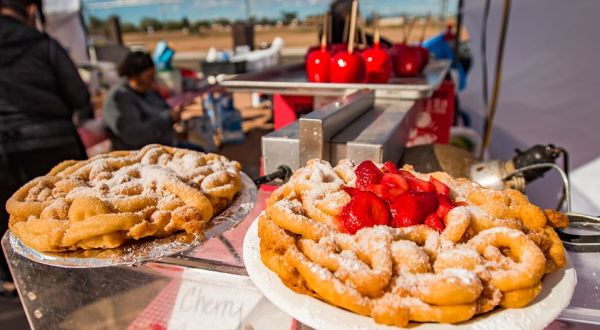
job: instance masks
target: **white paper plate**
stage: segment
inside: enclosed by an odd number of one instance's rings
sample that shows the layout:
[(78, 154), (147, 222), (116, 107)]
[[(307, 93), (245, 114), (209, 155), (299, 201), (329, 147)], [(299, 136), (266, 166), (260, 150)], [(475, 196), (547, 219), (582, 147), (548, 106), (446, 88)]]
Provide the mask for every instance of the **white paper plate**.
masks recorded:
[[(245, 237), (243, 248), (243, 257), (247, 271), (253, 282), (259, 289), (271, 302), (296, 319), (305, 324), (316, 329), (400, 329), (396, 327), (384, 326), (375, 323), (372, 318), (360, 315), (335, 307), (320, 300), (304, 295), (298, 294), (288, 288), (282, 283), (277, 275), (264, 266), (260, 258), (258, 230), (258, 221), (254, 220)], [(502, 309), (476, 317), (469, 321), (454, 325), (431, 323), (411, 323), (408, 328), (415, 329), (508, 329), (512, 330), (521, 329), (542, 329), (558, 317), (562, 310), (569, 305), (576, 283), (576, 272), (566, 252), (567, 266), (544, 277), (542, 293), (529, 306), (519, 309)]]

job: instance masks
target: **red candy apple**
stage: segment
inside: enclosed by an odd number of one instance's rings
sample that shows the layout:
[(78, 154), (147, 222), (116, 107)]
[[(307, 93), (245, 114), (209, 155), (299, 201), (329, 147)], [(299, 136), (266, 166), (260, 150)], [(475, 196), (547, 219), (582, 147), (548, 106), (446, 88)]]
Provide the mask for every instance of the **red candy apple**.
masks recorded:
[(328, 17), (326, 16), (323, 21), (323, 27), (319, 46), (311, 46), (305, 58), (305, 69), (308, 81), (313, 82), (329, 82), (329, 67), (331, 59), (331, 55), (330, 50), (327, 44)]
[(420, 72), (421, 66), (421, 56), (419, 52), (416, 47), (409, 46), (405, 44), (397, 44), (392, 47), (393, 61), (394, 71), (397, 76), (403, 77), (407, 77), (416, 76)]
[(329, 51), (333, 57), (335, 55), (338, 53), (347, 51), (348, 45), (347, 43), (341, 43), (337, 44), (334, 44), (330, 45), (329, 50)]
[(361, 55), (365, 61), (366, 77), (366, 81), (370, 83), (387, 83), (390, 77), (392, 66), (391, 58), (388, 50), (381, 48), (380, 43), (378, 18), (375, 18), (374, 23), (375, 27), (374, 36), (374, 42), (373, 47), (368, 48), (361, 53)]
[(329, 67), (331, 59), (331, 55), (326, 50), (312, 51), (307, 57), (306, 62), (306, 71), (308, 80), (312, 82), (329, 82)]
[(306, 54), (305, 55), (305, 60), (307, 59), (310, 54), (316, 51), (320, 51), (321, 49), (321, 45), (314, 45), (309, 47)]
[(325, 46), (323, 46), (318, 50), (314, 50), (310, 52), (306, 58), (305, 64), (307, 77), (308, 81), (313, 82), (329, 82), (330, 79), (329, 74), (329, 69), (331, 58), (331, 54), (327, 51)]
[(392, 69), (392, 65), (389, 53), (386, 50), (379, 48), (379, 44), (375, 44), (372, 48), (368, 48), (361, 53), (362, 59), (363, 57), (365, 63), (366, 77), (366, 81), (370, 83), (387, 83), (390, 77)]
[(404, 34), (404, 38), (402, 43), (394, 45), (392, 49), (393, 64), (395, 75), (402, 77), (410, 77), (415, 76), (419, 73), (422, 66), (421, 61), (421, 54), (417, 47), (411, 46), (407, 44), (416, 19), (412, 19), (408, 25), (407, 23), (407, 30)]
[(419, 55), (420, 59), (420, 65), (419, 72), (423, 71), (423, 70), (428, 63), (429, 61), (430, 56), (429, 51), (428, 49), (420, 45), (418, 46), (417, 47), (417, 51)]
[(340, 52), (331, 59), (330, 68), (330, 81), (340, 83), (359, 83), (364, 82), (365, 74), (365, 64), (363, 59), (358, 53)]
[(352, 9), (349, 36), (349, 42), (347, 51), (338, 53), (334, 55), (330, 63), (330, 81), (340, 83), (359, 83), (364, 82), (365, 74), (365, 64), (363, 58), (354, 49), (354, 42), (356, 23), (356, 19), (358, 7), (357, 0), (352, 1)]

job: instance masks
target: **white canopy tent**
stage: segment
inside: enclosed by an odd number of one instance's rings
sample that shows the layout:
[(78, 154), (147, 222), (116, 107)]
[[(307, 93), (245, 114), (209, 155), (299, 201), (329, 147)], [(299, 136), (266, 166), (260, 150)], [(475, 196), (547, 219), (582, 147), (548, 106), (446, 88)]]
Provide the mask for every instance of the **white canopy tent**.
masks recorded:
[(89, 59), (86, 44), (86, 37), (81, 18), (81, 4), (80, 0), (44, 0), (44, 13), (46, 17), (46, 24), (45, 29), (48, 34), (60, 42), (62, 46), (66, 49), (73, 60), (77, 63), (87, 62)]
[[(532, 145), (552, 143), (567, 149), (571, 157), (571, 174), (574, 210), (595, 215), (600, 214), (600, 141), (598, 134), (600, 123), (600, 66), (597, 59), (599, 49), (597, 24), (600, 2), (593, 0), (568, 1), (558, 0), (531, 0), (527, 1), (513, 1), (505, 47), (501, 89), (489, 151), (492, 158), (508, 159), (513, 157), (515, 148), (526, 149)], [(460, 95), (461, 104), (475, 119), (475, 125), (481, 132), (482, 120), (487, 112), (482, 100), (482, 74), (481, 41), (484, 1), (466, 1), (463, 11), (465, 25), (469, 33), (474, 60), (467, 87)], [(494, 73), (503, 6), (503, 1), (491, 0), (487, 31), (487, 60), (490, 92), (494, 79)], [(562, 186), (556, 173), (550, 173), (528, 187), (527, 192), (533, 201), (547, 207), (554, 207)]]

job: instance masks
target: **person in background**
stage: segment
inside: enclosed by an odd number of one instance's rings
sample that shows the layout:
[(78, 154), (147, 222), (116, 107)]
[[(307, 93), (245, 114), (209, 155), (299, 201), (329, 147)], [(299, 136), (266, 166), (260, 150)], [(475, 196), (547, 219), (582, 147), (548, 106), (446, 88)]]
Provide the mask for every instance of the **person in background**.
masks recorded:
[[(352, 0), (334, 0), (330, 5), (329, 13), (331, 18), (330, 29), (331, 27), (331, 44), (338, 44), (343, 43), (345, 33), (344, 29), (347, 24), (350, 23), (345, 21), (350, 18), (352, 5)], [(373, 45), (373, 35), (370, 33), (361, 33), (361, 28), (357, 26), (357, 43), (365, 43), (371, 46)], [(393, 45), (391, 41), (382, 36), (379, 41), (388, 47)], [(319, 34), (319, 41), (321, 35), (322, 31)], [(362, 40), (365, 35), (366, 41)], [(360, 10), (359, 15), (360, 17)]]
[(126, 79), (112, 88), (106, 98), (103, 110), (103, 119), (112, 143), (113, 150), (121, 150), (138, 149), (148, 144), (157, 143), (174, 147), (177, 143), (173, 124), (181, 120), (181, 107), (170, 108), (168, 104), (153, 90), (156, 72), (154, 64), (149, 54), (139, 51), (128, 54), (119, 67), (119, 74)]
[[(66, 52), (57, 41), (36, 29), (37, 24), (43, 24), (42, 0), (0, 0), (0, 237), (7, 230), (8, 216), (4, 206), (7, 199), (20, 187), (35, 177), (46, 174), (54, 165), (69, 159), (86, 159), (86, 153), (77, 133), (74, 123), (93, 116), (88, 89), (81, 79), (75, 66)], [(4, 256), (0, 256), (0, 295), (16, 295)]]

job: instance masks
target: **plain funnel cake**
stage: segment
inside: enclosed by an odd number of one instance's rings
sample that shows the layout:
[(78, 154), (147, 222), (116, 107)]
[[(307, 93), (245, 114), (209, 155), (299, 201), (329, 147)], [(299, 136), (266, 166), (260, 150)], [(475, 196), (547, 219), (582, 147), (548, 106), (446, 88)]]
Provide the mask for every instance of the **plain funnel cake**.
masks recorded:
[(47, 175), (34, 179), (21, 188), (7, 201), (6, 208), (10, 215), (9, 226), (12, 232), (27, 245), (39, 251), (59, 252), (80, 249), (113, 248), (118, 247), (129, 241), (149, 237), (166, 237), (182, 231), (192, 234), (202, 235), (206, 225), (213, 217), (228, 207), (240, 190), (240, 164), (222, 156), (157, 145), (149, 145), (138, 151), (117, 151), (97, 156), (85, 161), (66, 161), (57, 165)]
[(265, 214), (259, 220), (260, 255), (264, 264), (279, 276), (285, 285), (296, 292), (309, 295), (358, 314), (370, 316), (378, 323), (405, 327), (411, 321), (424, 322), (458, 323), (500, 307), (515, 308), (526, 306), (541, 292), (543, 276), (566, 265), (563, 246), (554, 229), (569, 224), (565, 215), (551, 210), (544, 211), (528, 202), (524, 195), (514, 190), (498, 191), (487, 190), (466, 179), (455, 179), (442, 172), (427, 174), (416, 173), (409, 165), (399, 170), (391, 163), (377, 164), (367, 161), (356, 166), (345, 159), (333, 168), (328, 162), (313, 160), (295, 172), (290, 181), (276, 190), (268, 200)]

